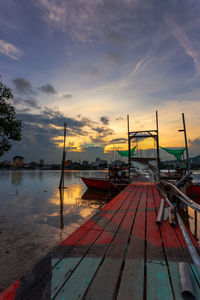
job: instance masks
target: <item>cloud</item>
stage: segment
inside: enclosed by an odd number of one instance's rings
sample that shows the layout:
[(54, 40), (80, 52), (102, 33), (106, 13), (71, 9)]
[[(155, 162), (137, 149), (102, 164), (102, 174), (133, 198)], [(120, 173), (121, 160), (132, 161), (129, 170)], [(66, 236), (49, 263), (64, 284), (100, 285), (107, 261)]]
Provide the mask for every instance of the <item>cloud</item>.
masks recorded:
[[(137, 15), (138, 6), (142, 10), (148, 5), (143, 5), (146, 0), (136, 1), (123, 0), (119, 1), (89, 0), (75, 0), (71, 1), (53, 0), (39, 0), (35, 3), (41, 7), (42, 7), (43, 19), (50, 25), (52, 29), (58, 30), (59, 29), (69, 35), (73, 41), (83, 43), (89, 42), (91, 43), (106, 37), (109, 41), (119, 44), (123, 39), (121, 35), (117, 33), (121, 28), (126, 31), (132, 27), (132, 23)], [(108, 34), (105, 33), (109, 30)]]
[[(13, 98), (13, 102), (15, 105), (19, 104), (28, 106), (30, 108), (41, 109), (41, 106), (38, 105), (38, 101), (34, 98), (33, 97), (25, 98), (26, 99), (19, 97), (15, 97)], [(26, 109), (28, 108), (24, 109), (24, 112), (26, 112)]]
[(124, 120), (124, 118), (122, 117), (118, 117), (114, 120), (119, 121)]
[(100, 120), (104, 125), (108, 125), (109, 123), (109, 118), (105, 116), (102, 116), (100, 119)]
[(34, 93), (32, 89), (32, 86), (30, 82), (29, 81), (22, 78), (16, 78), (12, 81), (14, 85), (17, 92), (21, 94)]
[(24, 100), (24, 103), (28, 106), (32, 108), (41, 109), (41, 106), (39, 106), (36, 99), (32, 98), (30, 99), (28, 99)]
[(71, 94), (67, 94), (63, 96), (63, 98), (68, 99), (72, 99), (72, 95)]
[(6, 41), (2, 40), (0, 40), (0, 53), (2, 53), (15, 60), (17, 60), (24, 55), (23, 52), (12, 44)]
[(198, 137), (192, 140), (190, 139), (188, 140), (189, 144), (189, 147), (190, 151), (189, 151), (192, 155), (192, 156), (196, 155), (200, 155), (200, 137)]
[(114, 143), (121, 144), (127, 143), (127, 139), (125, 138), (115, 138), (117, 139), (112, 139), (110, 142), (110, 144), (116, 144)]
[(180, 44), (183, 48), (187, 54), (187, 55), (191, 57), (193, 61), (197, 71), (200, 72), (200, 59), (199, 46), (196, 47), (194, 41), (187, 35), (186, 31), (184, 31), (183, 27), (176, 23), (170, 16), (166, 15), (164, 19), (166, 23), (169, 27), (173, 36)]
[(47, 95), (52, 94), (57, 94), (56, 90), (55, 89), (52, 85), (48, 84), (44, 85), (39, 88), (43, 93), (49, 94)]
[(111, 31), (108, 29), (109, 30), (105, 31), (105, 35), (108, 41), (113, 44), (118, 46), (120, 45), (124, 45), (124, 44), (126, 40), (126, 38), (121, 34), (113, 30)]
[[(67, 135), (68, 159), (80, 159), (80, 152), (84, 151), (84, 159), (91, 160), (98, 156), (99, 150), (103, 156), (105, 142), (104, 139), (114, 132), (108, 128), (94, 127), (97, 123), (88, 118), (83, 117), (79, 120), (72, 118), (66, 116), (59, 111), (48, 108), (46, 108), (38, 113), (29, 113), (29, 109), (17, 110), (17, 119), (21, 119), (23, 124), (22, 141), (19, 143), (14, 143), (12, 148), (8, 155), (16, 155), (20, 153), (22, 155), (26, 158), (26, 161), (38, 160), (43, 157), (47, 161), (55, 162), (59, 163), (61, 158), (61, 149), (57, 146), (63, 144), (63, 123), (67, 122)], [(27, 100), (27, 104), (34, 106), (35, 103)], [(98, 151), (92, 153), (92, 149), (97, 149)], [(25, 99), (17, 99), (24, 103)], [(95, 147), (98, 145), (102, 147)], [(91, 145), (94, 148), (90, 148)]]
[(113, 130), (109, 128), (98, 127), (96, 128), (92, 128), (93, 130), (101, 134), (101, 137), (104, 137), (112, 134), (113, 132)]

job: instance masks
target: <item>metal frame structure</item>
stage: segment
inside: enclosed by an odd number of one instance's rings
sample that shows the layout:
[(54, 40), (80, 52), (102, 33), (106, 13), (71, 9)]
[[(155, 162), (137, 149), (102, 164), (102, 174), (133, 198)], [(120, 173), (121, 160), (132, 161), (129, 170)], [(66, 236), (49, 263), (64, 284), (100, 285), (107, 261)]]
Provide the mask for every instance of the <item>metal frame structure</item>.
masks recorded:
[(128, 146), (129, 156), (128, 160), (129, 170), (129, 179), (130, 177), (131, 161), (135, 159), (131, 157), (131, 140), (135, 138), (152, 138), (156, 141), (157, 157), (158, 176), (158, 180), (160, 183), (160, 164), (159, 145), (159, 140), (158, 121), (158, 113), (156, 110), (156, 128), (155, 130), (151, 130), (133, 131), (129, 131), (129, 115), (127, 116), (128, 134)]
[(186, 153), (186, 168), (188, 172), (190, 168), (189, 163), (189, 156), (188, 147), (187, 140), (186, 129), (185, 120), (184, 113), (182, 113), (183, 129), (179, 129), (178, 131), (180, 132), (184, 132), (185, 143)]

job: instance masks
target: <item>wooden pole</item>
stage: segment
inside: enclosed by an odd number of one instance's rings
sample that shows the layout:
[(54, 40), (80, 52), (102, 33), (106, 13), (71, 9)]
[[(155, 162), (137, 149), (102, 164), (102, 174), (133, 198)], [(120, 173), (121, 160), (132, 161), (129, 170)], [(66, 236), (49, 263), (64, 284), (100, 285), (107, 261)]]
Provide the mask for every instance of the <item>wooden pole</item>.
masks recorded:
[(160, 183), (160, 162), (159, 147), (159, 138), (158, 123), (158, 111), (156, 111), (156, 127), (157, 133), (156, 140), (157, 144), (156, 142), (157, 146), (157, 159), (158, 175), (158, 180)]
[(130, 143), (129, 128), (129, 115), (127, 115), (127, 122), (128, 136), (128, 154), (129, 152), (128, 161), (129, 175), (129, 181), (130, 179), (130, 174), (131, 160), (131, 154)]
[(62, 161), (61, 170), (61, 174), (59, 188), (61, 188), (59, 189), (64, 188), (64, 168), (66, 153), (66, 148), (65, 150), (66, 144), (66, 126), (67, 126), (65, 122), (64, 123), (64, 139), (63, 152)]

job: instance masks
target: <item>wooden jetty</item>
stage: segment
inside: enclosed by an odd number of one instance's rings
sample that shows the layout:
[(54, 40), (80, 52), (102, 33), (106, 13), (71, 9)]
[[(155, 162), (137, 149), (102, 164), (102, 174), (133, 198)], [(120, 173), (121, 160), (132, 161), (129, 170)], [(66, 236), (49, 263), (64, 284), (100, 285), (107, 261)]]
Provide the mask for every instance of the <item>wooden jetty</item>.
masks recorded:
[[(20, 300), (24, 299), (31, 300), (50, 299), (60, 300), (89, 299), (93, 300), (112, 299), (122, 300), (135, 299), (183, 299), (181, 293), (179, 269), (179, 262), (186, 262), (189, 267), (195, 298), (189, 299), (200, 299), (200, 286), (198, 274), (191, 260), (179, 226), (171, 227), (168, 221), (163, 222), (160, 227), (155, 223), (161, 199), (155, 182), (136, 182), (130, 184), (89, 220), (82, 225), (56, 248), (2, 294), (0, 300)], [(198, 250), (198, 244), (189, 231), (188, 232), (194, 245)]]

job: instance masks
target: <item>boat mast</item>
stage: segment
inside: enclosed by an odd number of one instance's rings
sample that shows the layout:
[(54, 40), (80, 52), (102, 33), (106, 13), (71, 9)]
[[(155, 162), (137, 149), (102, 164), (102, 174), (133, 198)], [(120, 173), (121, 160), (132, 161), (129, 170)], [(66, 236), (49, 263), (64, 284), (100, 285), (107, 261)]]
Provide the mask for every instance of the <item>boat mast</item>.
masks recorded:
[(63, 153), (62, 159), (61, 170), (61, 174), (59, 188), (61, 188), (59, 189), (64, 188), (64, 168), (66, 153), (65, 145), (66, 143), (66, 129), (67, 125), (64, 121), (64, 138)]
[(182, 132), (184, 132), (185, 141), (186, 155), (186, 168), (188, 172), (189, 170), (189, 154), (188, 149), (187, 138), (186, 131), (185, 120), (184, 113), (182, 113), (183, 127), (184, 128), (177, 131)]

